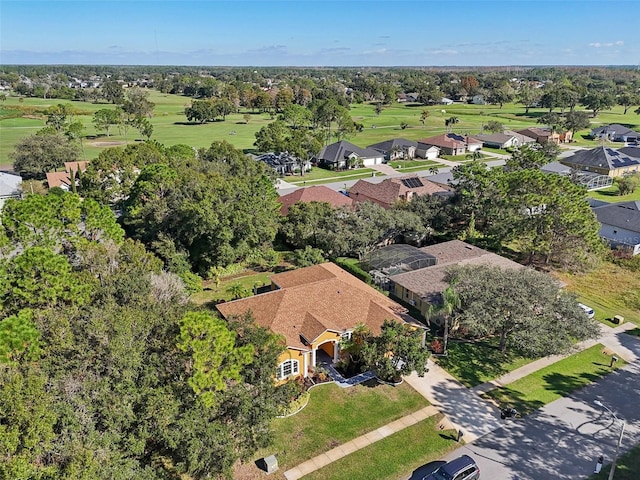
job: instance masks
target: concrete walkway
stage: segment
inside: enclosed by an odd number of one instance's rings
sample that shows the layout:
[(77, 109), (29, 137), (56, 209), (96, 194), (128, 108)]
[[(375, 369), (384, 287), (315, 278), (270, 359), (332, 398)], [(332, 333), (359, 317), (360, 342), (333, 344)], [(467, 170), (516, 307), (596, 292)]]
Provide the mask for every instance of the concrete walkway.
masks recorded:
[(367, 168), (370, 168), (379, 172), (388, 177), (396, 177), (400, 176), (404, 174), (394, 169), (391, 165), (387, 164), (377, 164), (369, 167)]
[(416, 424), (438, 413), (438, 410), (433, 406), (429, 406), (408, 415), (348, 442), (300, 464), (293, 468), (284, 472), (285, 477), (289, 480), (296, 480), (360, 449), (372, 444), (408, 427)]

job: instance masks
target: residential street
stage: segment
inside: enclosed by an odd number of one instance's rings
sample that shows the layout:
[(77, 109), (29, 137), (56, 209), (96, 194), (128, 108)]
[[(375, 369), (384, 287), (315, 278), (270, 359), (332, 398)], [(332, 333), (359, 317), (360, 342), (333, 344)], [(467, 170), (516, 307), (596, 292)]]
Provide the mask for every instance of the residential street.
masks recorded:
[[(626, 422), (621, 453), (640, 442), (640, 410), (638, 403), (640, 396), (640, 366), (637, 360), (618, 371), (576, 392), (569, 397), (563, 398), (549, 404), (530, 416), (520, 419), (508, 419), (504, 421), (504, 426), (454, 451), (443, 460), (450, 460), (462, 454), (468, 454), (474, 458), (480, 467), (482, 478), (501, 480), (545, 480), (551, 478), (560, 478), (564, 480), (585, 479), (592, 473), (598, 456), (603, 455), (606, 464), (611, 463), (620, 431), (620, 424), (604, 409), (594, 404), (594, 400), (598, 399)], [(640, 358), (640, 340), (636, 337), (620, 333), (616, 337), (621, 344)], [(408, 479), (421, 480), (425, 474), (437, 465), (433, 464), (417, 469)], [(571, 382), (570, 376), (564, 382)]]

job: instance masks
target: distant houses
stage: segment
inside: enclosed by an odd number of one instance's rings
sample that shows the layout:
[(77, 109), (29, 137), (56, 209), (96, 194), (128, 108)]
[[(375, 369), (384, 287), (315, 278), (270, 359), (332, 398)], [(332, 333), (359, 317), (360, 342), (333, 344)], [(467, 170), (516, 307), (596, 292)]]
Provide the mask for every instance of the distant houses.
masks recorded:
[(426, 147), (438, 147), (442, 153), (449, 155), (463, 155), (469, 152), (480, 150), (482, 147), (482, 142), (475, 138), (454, 133), (445, 133), (443, 134), (418, 140), (418, 151), (424, 151)]
[(278, 174), (284, 176), (299, 173), (302, 169), (303, 173), (311, 170), (312, 166), (311, 161), (300, 159), (286, 152), (279, 152), (277, 153), (271, 152), (255, 156), (253, 157), (258, 161), (263, 162), (271, 168)]
[(516, 131), (520, 134), (533, 139), (540, 144), (553, 143), (558, 144), (571, 142), (573, 138), (572, 132), (567, 130), (560, 131), (556, 131), (550, 128), (528, 127), (528, 128)]
[(617, 142), (636, 143), (640, 142), (640, 133), (637, 132), (629, 128), (619, 124), (611, 124), (598, 127), (591, 130), (590, 135), (591, 139), (602, 139)]
[(359, 147), (347, 141), (344, 140), (325, 146), (317, 156), (319, 165), (331, 169), (345, 169), (360, 166), (367, 167), (384, 163), (385, 158), (385, 154), (377, 150)]
[(367, 149), (371, 149), (379, 152), (383, 154), (386, 161), (392, 161), (398, 159), (412, 159), (416, 157), (416, 150), (418, 146), (418, 142), (401, 138), (395, 138), (393, 139), (367, 146)]

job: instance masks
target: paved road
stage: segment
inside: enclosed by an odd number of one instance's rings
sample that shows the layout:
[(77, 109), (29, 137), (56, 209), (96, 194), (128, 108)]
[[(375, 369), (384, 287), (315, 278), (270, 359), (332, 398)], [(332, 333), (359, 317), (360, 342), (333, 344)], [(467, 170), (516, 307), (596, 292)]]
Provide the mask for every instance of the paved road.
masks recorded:
[[(529, 417), (505, 421), (503, 427), (451, 453), (443, 460), (449, 460), (465, 453), (473, 457), (480, 466), (483, 478), (491, 480), (546, 480), (552, 478), (567, 480), (583, 480), (592, 473), (598, 456), (603, 455), (606, 463), (611, 463), (621, 426), (607, 411), (594, 404), (594, 400), (599, 399), (627, 423), (621, 450), (625, 451), (640, 442), (640, 365), (636, 361), (565, 398), (552, 402)], [(618, 338), (622, 344), (640, 359), (640, 342), (637, 338), (621, 333)], [(435, 464), (431, 464), (414, 471), (410, 480), (421, 480), (424, 475)], [(550, 383), (571, 382), (573, 377), (549, 378)]]

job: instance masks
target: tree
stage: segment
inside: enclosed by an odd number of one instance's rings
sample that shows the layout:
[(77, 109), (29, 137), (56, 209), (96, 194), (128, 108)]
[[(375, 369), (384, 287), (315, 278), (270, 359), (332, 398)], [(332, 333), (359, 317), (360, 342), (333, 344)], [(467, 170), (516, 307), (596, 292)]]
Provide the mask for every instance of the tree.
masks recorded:
[(147, 140), (150, 140), (151, 136), (152, 136), (154, 127), (148, 119), (143, 117), (137, 117), (134, 121), (134, 125), (139, 131), (142, 136), (146, 137)]
[(442, 354), (447, 356), (448, 337), (451, 321), (453, 320), (454, 314), (457, 314), (461, 306), (461, 299), (451, 286), (448, 286), (441, 295), (441, 302), (437, 305), (431, 305), (427, 312), (427, 316), (429, 319), (436, 317), (442, 317), (443, 321), (443, 349)]
[(492, 120), (487, 123), (487, 124), (483, 125), (483, 130), (493, 133), (502, 133), (504, 130), (504, 125), (498, 121)]
[(622, 196), (627, 195), (634, 193), (636, 189), (640, 183), (640, 174), (630, 175), (628, 174), (618, 178), (616, 180), (618, 187), (618, 195)]
[(563, 289), (553, 277), (528, 268), (504, 269), (494, 266), (468, 265), (453, 268), (447, 275), (454, 291), (459, 296), (461, 313), (457, 318), (461, 327), (466, 328), (473, 337), (499, 336), (499, 351), (513, 350), (521, 355), (537, 357), (567, 352), (575, 342), (597, 337), (599, 333), (598, 323), (587, 316), (578, 304), (574, 295)]
[(124, 90), (121, 84), (116, 81), (112, 80), (107, 80), (102, 86), (102, 94), (105, 99), (109, 102), (116, 104), (121, 104), (124, 100)]
[(575, 132), (579, 130), (585, 129), (590, 127), (590, 123), (589, 116), (587, 112), (574, 110), (566, 113), (565, 115), (564, 124), (565, 128), (572, 132), (572, 135), (575, 135)]
[(236, 333), (228, 329), (224, 321), (206, 312), (192, 312), (185, 315), (180, 322), (180, 333), (177, 340), (177, 347), (181, 350), (186, 352), (190, 355), (188, 370), (193, 372), (187, 382), (205, 406), (210, 407), (214, 406), (217, 400), (215, 393), (226, 390), (229, 382), (241, 380), (241, 370), (253, 361), (254, 347), (250, 345), (236, 346)]
[(296, 265), (300, 267), (306, 267), (319, 264), (325, 262), (324, 254), (322, 250), (314, 248), (308, 245), (303, 249), (298, 249), (294, 250), (294, 256), (293, 260)]
[(490, 103), (494, 104), (498, 104), (501, 109), (504, 104), (512, 101), (514, 97), (512, 90), (509, 86), (502, 86), (491, 90), (487, 98)]
[(506, 170), (517, 170), (538, 169), (550, 162), (549, 161), (542, 150), (536, 146), (532, 145), (523, 145), (516, 149), (515, 149), (510, 158), (506, 161)]
[(329, 220), (333, 215), (333, 210), (330, 204), (326, 202), (298, 202), (290, 207), (288, 213), (281, 226), (280, 230), (289, 244), (295, 247), (301, 248), (312, 247), (324, 250), (327, 246), (324, 240), (324, 232), (326, 231)]
[(34, 325), (32, 312), (28, 310), (23, 310), (14, 315), (0, 321), (0, 364), (12, 362), (30, 360), (36, 360), (41, 351), (40, 346), (40, 334)]
[(26, 137), (17, 143), (15, 147), (15, 151), (10, 155), (13, 160), (13, 169), (25, 179), (45, 179), (46, 172), (53, 171), (63, 166), (64, 162), (69, 162), (77, 160), (79, 152), (78, 146), (63, 135), (57, 134), (46, 134), (42, 135), (34, 135)]
[(264, 126), (255, 134), (256, 140), (254, 144), (259, 151), (264, 152), (284, 152), (290, 150), (288, 148), (291, 131), (284, 122), (280, 120), (277, 120)]
[(209, 121), (213, 121), (215, 118), (215, 113), (212, 102), (208, 99), (206, 100), (194, 100), (190, 106), (185, 108), (185, 115), (188, 121), (196, 121), (202, 123)]
[(250, 296), (250, 291), (239, 282), (235, 282), (229, 286), (225, 291), (230, 294), (234, 300)]
[(615, 98), (612, 94), (608, 92), (604, 92), (593, 90), (586, 94), (582, 99), (582, 104), (586, 107), (592, 110), (592, 117), (596, 117), (598, 113), (602, 110), (606, 110), (612, 108), (615, 104)]
[(61, 133), (65, 131), (70, 120), (72, 106), (69, 104), (59, 104), (47, 108), (44, 113), (47, 117), (46, 124), (52, 127), (56, 133)]
[(447, 129), (447, 132), (451, 132), (453, 128), (453, 125), (459, 123), (459, 118), (454, 116), (445, 120), (445, 125)]
[(377, 102), (375, 105), (375, 111), (376, 115), (380, 115), (384, 109), (382, 102)]
[(426, 120), (429, 117), (430, 113), (429, 111), (425, 109), (425, 110), (422, 111), (421, 114), (420, 120), (424, 128)]
[(105, 130), (108, 137), (110, 133), (110, 126), (118, 125), (119, 119), (119, 115), (117, 111), (113, 109), (100, 109), (95, 112), (93, 118), (93, 124), (97, 130)]
[(397, 382), (402, 375), (407, 375), (415, 371), (420, 376), (424, 376), (429, 353), (424, 344), (425, 331), (414, 326), (390, 320), (385, 320), (382, 326), (380, 336), (372, 337), (362, 346), (362, 354), (365, 362), (370, 369), (374, 371), (380, 380)]
[(528, 82), (524, 82), (521, 86), (516, 96), (518, 103), (519, 103), (525, 106), (525, 114), (529, 115), (529, 109), (537, 105), (542, 95), (540, 89), (534, 87)]
[(617, 104), (624, 107), (624, 114), (627, 114), (628, 110), (631, 106), (640, 104), (640, 95), (631, 91), (624, 91), (618, 95), (616, 99)]
[(546, 125), (554, 132), (558, 131), (559, 128), (562, 128), (564, 121), (563, 117), (561, 117), (558, 113), (552, 112), (548, 112), (538, 118), (537, 123), (541, 124)]
[(155, 104), (149, 100), (149, 92), (137, 87), (127, 89), (124, 102), (122, 104), (123, 111), (129, 115), (131, 120), (139, 117), (151, 117), (152, 115)]
[(243, 117), (244, 122), (245, 120), (245, 124), (248, 124), (251, 118), (251, 115), (249, 114), (244, 114)]

